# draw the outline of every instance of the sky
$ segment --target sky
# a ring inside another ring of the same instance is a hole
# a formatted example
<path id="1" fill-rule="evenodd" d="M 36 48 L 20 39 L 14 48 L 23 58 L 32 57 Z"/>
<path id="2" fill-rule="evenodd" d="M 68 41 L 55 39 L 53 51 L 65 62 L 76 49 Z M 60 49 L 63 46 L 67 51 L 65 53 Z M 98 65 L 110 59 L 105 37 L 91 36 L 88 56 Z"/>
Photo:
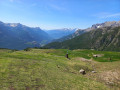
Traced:
<path id="1" fill-rule="evenodd" d="M 108 21 L 119 21 L 120 19 L 120 0 L 0 0 L 0 21 L 7 23 L 19 23 L 32 27 L 39 27 L 42 29 L 50 29 L 69 28 L 77 28 L 84 29 L 90 27 L 91 27 L 91 25 Z"/>

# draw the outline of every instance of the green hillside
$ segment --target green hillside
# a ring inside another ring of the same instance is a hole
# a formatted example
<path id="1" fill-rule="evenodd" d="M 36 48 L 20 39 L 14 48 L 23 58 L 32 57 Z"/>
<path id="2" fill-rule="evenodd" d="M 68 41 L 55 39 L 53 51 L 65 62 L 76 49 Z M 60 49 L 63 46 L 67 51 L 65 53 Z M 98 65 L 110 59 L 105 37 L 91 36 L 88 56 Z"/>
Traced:
<path id="1" fill-rule="evenodd" d="M 100 28 L 92 30 L 89 32 L 87 32 L 83 34 L 72 39 L 61 42 L 54 42 L 46 45 L 43 47 L 51 48 L 60 49 L 58 48 L 68 49 L 66 48 L 73 49 L 93 49 L 98 50 L 113 51 L 120 51 L 120 27 L 102 27 L 104 28 Z"/>
<path id="2" fill-rule="evenodd" d="M 118 52 L 108 52 L 89 50 L 70 50 L 68 51 L 70 60 L 66 58 L 65 55 L 67 51 L 66 49 L 29 49 L 28 51 L 20 50 L 22 51 L 17 51 L 4 49 L 0 49 L 0 90 L 111 90 L 111 89 L 115 90 L 120 89 L 120 61 L 120 53 Z M 79 72 L 80 69 L 84 69 L 86 72 L 86 74 L 82 76 Z M 97 73 L 92 73 L 93 70 L 97 71 L 95 72 Z M 98 55 L 98 57 L 94 57 L 94 55 Z"/>

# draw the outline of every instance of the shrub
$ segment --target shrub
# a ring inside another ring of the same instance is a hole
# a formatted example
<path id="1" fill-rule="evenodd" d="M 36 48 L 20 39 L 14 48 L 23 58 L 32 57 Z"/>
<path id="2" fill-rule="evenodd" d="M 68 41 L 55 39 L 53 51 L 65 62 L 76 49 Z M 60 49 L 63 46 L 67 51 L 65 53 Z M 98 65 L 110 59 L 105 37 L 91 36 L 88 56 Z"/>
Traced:
<path id="1" fill-rule="evenodd" d="M 25 49 L 23 50 L 25 51 L 31 51 L 31 48 L 27 48 Z"/>

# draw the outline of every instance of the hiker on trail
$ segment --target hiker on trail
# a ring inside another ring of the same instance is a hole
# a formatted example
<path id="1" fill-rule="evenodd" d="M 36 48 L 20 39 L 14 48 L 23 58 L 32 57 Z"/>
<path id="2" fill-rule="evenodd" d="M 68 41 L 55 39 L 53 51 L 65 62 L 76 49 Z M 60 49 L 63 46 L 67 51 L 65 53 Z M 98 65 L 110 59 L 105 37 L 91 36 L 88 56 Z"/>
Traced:
<path id="1" fill-rule="evenodd" d="M 70 58 L 68 56 L 68 52 L 67 50 L 66 58 Z"/>

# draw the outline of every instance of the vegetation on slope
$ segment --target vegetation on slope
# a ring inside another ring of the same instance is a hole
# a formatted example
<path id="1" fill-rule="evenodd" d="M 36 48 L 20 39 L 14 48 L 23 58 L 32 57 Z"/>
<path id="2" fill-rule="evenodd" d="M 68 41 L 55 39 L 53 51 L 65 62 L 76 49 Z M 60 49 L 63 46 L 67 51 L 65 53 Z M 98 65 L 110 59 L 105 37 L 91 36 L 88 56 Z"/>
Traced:
<path id="1" fill-rule="evenodd" d="M 66 55 L 67 50 L 61 49 L 56 50 L 54 49 L 30 49 L 27 51 L 21 50 L 23 51 L 17 51 L 2 49 L 0 49 L 0 89 L 5 90 L 9 89 L 12 90 L 39 90 L 54 90 L 52 89 L 61 90 L 91 90 L 108 90 L 111 88 L 119 88 L 119 83 L 117 82 L 113 82 L 112 87 L 108 88 L 110 87 L 105 86 L 105 82 L 104 79 L 101 79 L 97 77 L 100 73 L 101 76 L 103 72 L 116 69 L 120 69 L 120 57 L 118 52 L 105 52 L 86 50 L 75 50 L 71 51 L 71 50 L 68 51 L 70 59 L 70 60 L 65 58 L 65 53 Z M 81 68 L 85 70 L 86 70 L 87 74 L 83 76 L 78 72 Z M 96 58 L 92 56 L 95 54 L 104 54 L 102 55 L 104 56 Z M 93 74 L 90 72 L 95 69 L 98 72 Z M 107 59 L 112 56 L 111 61 Z M 90 58 L 93 61 L 88 62 Z M 101 62 L 96 62 L 96 61 L 100 61 Z M 87 61 L 82 61 L 85 60 Z"/>
<path id="2" fill-rule="evenodd" d="M 120 27 L 103 27 L 105 28 L 100 28 L 93 30 L 89 32 L 87 32 L 83 34 L 72 39 L 61 42 L 54 42 L 46 45 L 43 47 L 52 48 L 57 48 L 55 49 L 61 48 L 66 49 L 64 48 L 68 49 L 66 48 L 73 49 L 91 49 L 100 50 L 115 51 L 120 51 Z"/>

